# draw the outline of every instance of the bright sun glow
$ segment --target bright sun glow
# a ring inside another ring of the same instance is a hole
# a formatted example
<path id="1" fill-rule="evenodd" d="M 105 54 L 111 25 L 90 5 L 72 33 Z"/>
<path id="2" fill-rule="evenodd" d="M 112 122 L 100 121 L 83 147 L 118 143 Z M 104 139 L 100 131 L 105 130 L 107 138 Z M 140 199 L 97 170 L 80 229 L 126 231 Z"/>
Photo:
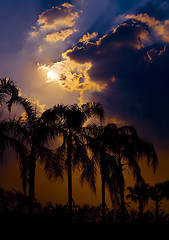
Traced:
<path id="1" fill-rule="evenodd" d="M 56 73 L 50 70 L 49 72 L 48 70 L 47 76 L 48 82 L 56 80 L 58 77 Z"/>

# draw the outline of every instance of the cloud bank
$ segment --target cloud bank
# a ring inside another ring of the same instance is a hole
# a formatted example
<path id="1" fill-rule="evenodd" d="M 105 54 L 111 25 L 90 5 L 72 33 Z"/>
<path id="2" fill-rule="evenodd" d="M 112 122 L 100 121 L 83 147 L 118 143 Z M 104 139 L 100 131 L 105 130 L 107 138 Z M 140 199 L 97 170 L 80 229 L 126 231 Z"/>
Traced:
<path id="1" fill-rule="evenodd" d="M 146 14 L 142 15 L 126 16 L 131 19 L 121 24 L 111 32 L 105 35 L 94 43 L 84 43 L 82 47 L 77 46 L 66 52 L 67 57 L 76 62 L 83 64 L 90 62 L 92 67 L 88 70 L 89 79 L 97 83 L 106 84 L 106 86 L 100 93 L 96 92 L 92 94 L 93 100 L 98 100 L 103 103 L 110 115 L 116 115 L 119 119 L 124 119 L 138 127 L 144 133 L 145 129 L 150 138 L 163 139 L 168 139 L 169 131 L 168 123 L 169 121 L 169 114 L 167 110 L 169 103 L 168 91 L 169 87 L 169 80 L 168 65 L 169 57 L 168 36 L 169 32 L 168 25 L 168 19 L 162 22 L 150 17 Z"/>
<path id="2" fill-rule="evenodd" d="M 25 9 L 21 11 L 22 3 L 20 8 L 18 18 L 14 22 L 19 26 L 10 32 L 16 37 L 9 41 L 12 37 L 8 38 L 9 43 L 0 40 L 3 58 L 0 59 L 2 76 L 12 77 L 18 84 L 28 97 L 36 96 L 41 104 L 45 103 L 47 107 L 57 103 L 67 103 L 81 102 L 89 100 L 98 101 L 103 104 L 108 114 L 110 119 L 114 119 L 134 125 L 144 134 L 152 139 L 163 139 L 167 141 L 169 133 L 169 129 L 168 125 L 169 119 L 168 108 L 169 104 L 168 91 L 169 86 L 168 82 L 169 76 L 168 72 L 169 52 L 169 5 L 167 1 L 159 0 L 116 1 L 106 0 L 104 2 L 100 0 L 73 0 L 68 2 L 61 1 L 61 4 L 52 3 L 49 7 L 45 2 L 44 7 L 41 7 L 41 11 L 35 11 L 36 18 L 28 19 L 23 16 L 30 16 Z M 33 12 L 35 1 L 31 0 L 30 5 L 27 3 L 26 8 L 30 7 L 31 12 Z M 24 32 L 20 19 L 24 19 L 24 23 L 26 27 Z M 10 20 L 8 30 L 14 28 Z M 2 38 L 6 35 L 2 34 Z M 10 51 L 6 51 L 9 47 Z"/>

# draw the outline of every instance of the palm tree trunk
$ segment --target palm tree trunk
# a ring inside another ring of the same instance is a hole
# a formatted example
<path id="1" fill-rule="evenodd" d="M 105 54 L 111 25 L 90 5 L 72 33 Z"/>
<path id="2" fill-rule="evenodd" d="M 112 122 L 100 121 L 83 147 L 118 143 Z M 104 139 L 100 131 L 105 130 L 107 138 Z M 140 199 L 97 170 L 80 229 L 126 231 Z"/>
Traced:
<path id="1" fill-rule="evenodd" d="M 73 146 L 72 143 L 72 139 L 71 134 L 69 134 L 67 142 L 67 155 L 68 171 L 68 202 L 69 212 L 70 222 L 72 222 L 72 201 L 73 203 L 72 194 L 72 150 Z"/>
<path id="2" fill-rule="evenodd" d="M 156 217 L 156 221 L 158 224 L 159 220 L 159 201 L 158 197 L 155 201 L 156 207 L 156 212 L 155 210 Z"/>
<path id="3" fill-rule="evenodd" d="M 103 172 L 102 174 L 102 219 L 104 223 L 105 221 L 105 178 Z"/>
<path id="4" fill-rule="evenodd" d="M 122 222 L 125 222 L 126 220 L 126 208 L 125 204 L 124 189 L 124 179 L 122 171 L 123 171 L 121 162 L 121 158 L 119 156 L 118 160 L 119 174 L 119 180 L 120 196 L 121 202 L 120 211 L 121 209 Z"/>
<path id="5" fill-rule="evenodd" d="M 34 211 L 34 207 L 35 193 L 35 172 L 36 162 L 36 158 L 34 154 L 34 150 L 32 148 L 31 153 L 29 160 L 29 214 L 31 214 L 32 215 Z"/>
<path id="6" fill-rule="evenodd" d="M 138 200 L 139 202 L 139 219 L 141 223 L 143 220 L 143 198 L 142 200 L 139 196 Z"/>
<path id="7" fill-rule="evenodd" d="M 102 221 L 105 222 L 105 204 L 106 206 L 105 201 L 105 175 L 104 160 L 104 155 L 105 157 L 104 152 L 101 157 L 101 177 L 102 191 Z"/>

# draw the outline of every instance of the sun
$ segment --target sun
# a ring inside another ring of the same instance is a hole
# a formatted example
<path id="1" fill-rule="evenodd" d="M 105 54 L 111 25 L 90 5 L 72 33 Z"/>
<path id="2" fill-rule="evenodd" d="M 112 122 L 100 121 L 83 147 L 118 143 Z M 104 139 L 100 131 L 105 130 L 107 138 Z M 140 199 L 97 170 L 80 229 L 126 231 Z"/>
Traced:
<path id="1" fill-rule="evenodd" d="M 48 81 L 47 82 L 53 81 L 57 79 L 58 77 L 58 75 L 54 72 L 51 70 L 47 72 L 47 77 Z"/>

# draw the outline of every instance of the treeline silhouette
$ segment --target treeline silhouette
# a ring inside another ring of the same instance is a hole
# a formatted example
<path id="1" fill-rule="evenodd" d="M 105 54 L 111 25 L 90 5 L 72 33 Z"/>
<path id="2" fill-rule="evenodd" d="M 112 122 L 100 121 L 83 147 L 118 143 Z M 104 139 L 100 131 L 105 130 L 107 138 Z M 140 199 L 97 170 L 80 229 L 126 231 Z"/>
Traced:
<path id="1" fill-rule="evenodd" d="M 139 212 L 136 208 L 128 207 L 126 209 L 126 217 L 127 219 L 125 223 L 153 223 L 157 224 L 158 223 L 165 224 L 169 222 L 169 214 L 166 214 L 163 209 L 160 208 L 160 203 L 164 198 L 168 199 L 168 195 L 166 198 L 166 193 L 161 191 L 155 194 L 153 192 L 152 196 L 149 191 L 149 197 L 145 199 L 144 198 L 147 193 L 138 190 L 137 184 L 133 189 L 137 189 L 136 192 L 132 190 L 127 194 L 127 198 L 133 199 L 131 201 L 138 202 L 138 206 Z M 17 191 L 6 191 L 0 187 L 0 217 L 29 217 L 29 197 L 22 193 Z M 39 219 L 43 219 L 44 217 L 48 219 L 50 218 L 54 219 L 54 223 L 70 223 L 68 204 L 64 205 L 57 204 L 53 205 L 51 202 L 47 202 L 45 206 L 42 206 L 40 202 L 35 199 L 34 204 L 34 217 Z M 72 212 L 72 223 L 103 223 L 102 210 L 102 206 L 90 206 L 86 204 L 82 206 L 77 205 L 73 205 Z M 117 209 L 111 208 L 106 207 L 105 216 L 105 223 L 110 223 L 114 224 L 119 223 L 123 223 L 121 212 Z M 153 199 L 155 208 L 151 210 L 142 211 L 148 202 L 149 199 Z M 156 188 L 156 186 L 148 186 L 151 190 Z M 163 183 L 168 184 L 167 181 Z M 162 182 L 158 185 L 163 184 Z M 142 199 L 142 201 L 139 200 Z"/>
<path id="2" fill-rule="evenodd" d="M 3 160 L 3 154 L 6 148 L 11 147 L 15 150 L 19 161 L 23 190 L 23 194 L 18 192 L 7 191 L 0 189 L 0 215 L 25 216 L 54 216 L 56 221 L 79 222 L 110 222 L 114 223 L 139 222 L 168 222 L 168 215 L 164 216 L 160 215 L 160 203 L 164 197 L 168 199 L 168 181 L 149 187 L 145 182 L 141 174 L 140 168 L 138 163 L 140 159 L 147 159 L 147 164 L 151 164 L 155 173 L 158 163 L 158 158 L 155 150 L 153 144 L 141 138 L 134 127 L 128 126 L 117 127 L 113 122 L 104 126 L 103 122 L 105 114 L 102 105 L 98 103 L 88 102 L 80 106 L 76 104 L 72 105 L 58 105 L 46 110 L 41 115 L 33 106 L 30 100 L 21 96 L 19 90 L 10 79 L 4 78 L 0 80 L 0 108 L 4 104 L 6 104 L 10 113 L 13 104 L 17 104 L 26 112 L 26 117 L 14 117 L 11 119 L 0 121 L 0 159 Z M 57 205 L 53 207 L 50 202 L 44 207 L 35 199 L 35 186 L 36 166 L 37 160 L 42 164 L 49 179 L 54 179 L 63 178 L 64 171 L 67 171 L 68 181 L 68 202 L 66 206 Z M 79 181 L 88 183 L 94 193 L 96 192 L 95 180 L 97 170 L 100 169 L 102 198 L 102 202 L 99 207 L 75 206 L 72 195 L 72 169 L 78 168 L 82 171 Z M 134 178 L 136 183 L 135 188 L 129 187 L 127 198 L 139 202 L 139 211 L 137 212 L 133 209 L 129 212 L 126 205 L 125 190 L 125 181 L 124 170 L 126 165 Z M 156 204 L 155 213 L 143 212 L 144 207 L 150 198 L 154 200 Z M 105 200 L 105 188 L 108 188 L 112 202 L 112 210 L 108 209 Z M 58 138 L 62 138 L 62 143 L 53 150 L 50 147 L 51 142 Z M 84 125 L 89 118 L 100 118 L 100 125 L 92 124 Z M 28 196 L 25 194 L 28 187 Z"/>

